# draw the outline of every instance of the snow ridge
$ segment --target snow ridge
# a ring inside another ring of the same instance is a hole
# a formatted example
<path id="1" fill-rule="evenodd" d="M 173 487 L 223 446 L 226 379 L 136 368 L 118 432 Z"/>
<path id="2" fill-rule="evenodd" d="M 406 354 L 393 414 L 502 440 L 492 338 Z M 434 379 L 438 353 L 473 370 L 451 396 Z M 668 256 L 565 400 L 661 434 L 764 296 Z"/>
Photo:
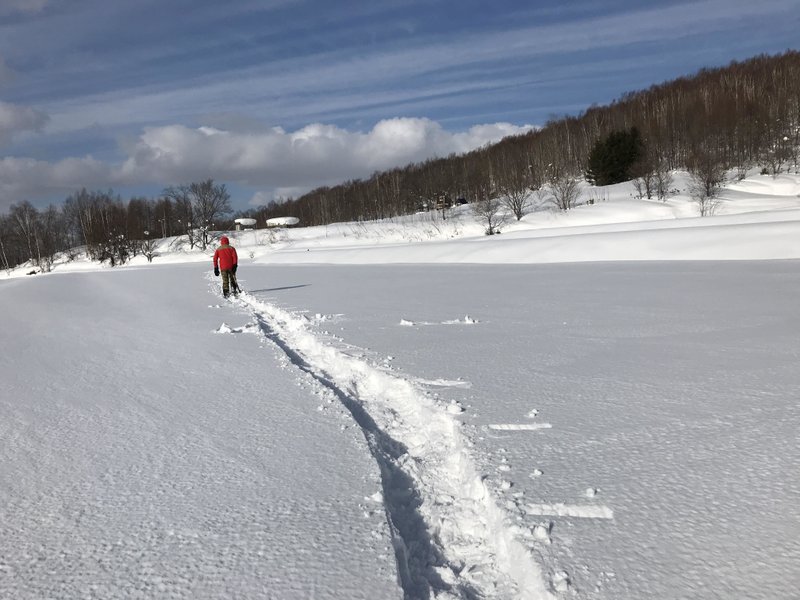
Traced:
<path id="1" fill-rule="evenodd" d="M 469 453 L 469 440 L 461 430 L 461 423 L 409 380 L 390 373 L 330 346 L 308 329 L 307 319 L 243 293 L 238 303 L 250 311 L 266 337 L 278 346 L 295 366 L 307 373 L 333 392 L 361 428 L 381 472 L 384 506 L 392 533 L 400 581 L 406 598 L 470 599 L 496 597 L 536 600 L 553 598 L 534 557 L 519 539 L 519 531 L 505 511 L 498 506 Z"/>

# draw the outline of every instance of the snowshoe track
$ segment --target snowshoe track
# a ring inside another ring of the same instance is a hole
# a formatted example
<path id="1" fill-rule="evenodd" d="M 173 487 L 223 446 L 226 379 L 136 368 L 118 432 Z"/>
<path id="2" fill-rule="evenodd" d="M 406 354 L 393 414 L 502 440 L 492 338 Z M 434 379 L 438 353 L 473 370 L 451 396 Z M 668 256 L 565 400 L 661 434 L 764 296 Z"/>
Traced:
<path id="1" fill-rule="evenodd" d="M 469 453 L 470 442 L 461 430 L 461 423 L 435 402 L 409 380 L 387 372 L 327 344 L 310 330 L 306 319 L 244 293 L 237 302 L 252 314 L 265 337 L 282 350 L 294 366 L 311 376 L 335 395 L 361 429 L 381 472 L 384 507 L 392 536 L 400 582 L 407 599 L 447 598 L 469 600 L 484 598 L 515 598 L 535 600 L 553 597 L 531 552 L 519 541 L 516 527 L 509 522 L 509 515 L 497 505 Z"/>

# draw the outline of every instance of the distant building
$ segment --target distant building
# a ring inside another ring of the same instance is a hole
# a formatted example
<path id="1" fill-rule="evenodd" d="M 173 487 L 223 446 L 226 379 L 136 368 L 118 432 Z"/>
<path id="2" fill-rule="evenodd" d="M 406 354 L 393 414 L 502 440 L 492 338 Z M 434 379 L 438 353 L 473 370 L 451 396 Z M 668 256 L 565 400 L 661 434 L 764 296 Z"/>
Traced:
<path id="1" fill-rule="evenodd" d="M 267 227 L 285 227 L 297 225 L 299 223 L 299 219 L 296 217 L 277 217 L 266 220 Z"/>
<path id="2" fill-rule="evenodd" d="M 240 230 L 245 229 L 254 228 L 256 224 L 256 219 L 252 218 L 238 218 L 234 220 L 236 230 Z"/>

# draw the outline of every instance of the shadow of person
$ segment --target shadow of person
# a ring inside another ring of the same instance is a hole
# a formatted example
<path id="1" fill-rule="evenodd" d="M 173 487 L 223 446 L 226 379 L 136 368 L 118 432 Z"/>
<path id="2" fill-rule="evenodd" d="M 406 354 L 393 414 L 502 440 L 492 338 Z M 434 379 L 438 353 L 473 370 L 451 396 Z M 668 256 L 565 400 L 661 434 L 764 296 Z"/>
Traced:
<path id="1" fill-rule="evenodd" d="M 268 288 L 250 291 L 251 294 L 258 293 L 262 293 L 280 291 L 299 288 L 307 287 L 311 284 L 302 284 L 298 285 Z"/>

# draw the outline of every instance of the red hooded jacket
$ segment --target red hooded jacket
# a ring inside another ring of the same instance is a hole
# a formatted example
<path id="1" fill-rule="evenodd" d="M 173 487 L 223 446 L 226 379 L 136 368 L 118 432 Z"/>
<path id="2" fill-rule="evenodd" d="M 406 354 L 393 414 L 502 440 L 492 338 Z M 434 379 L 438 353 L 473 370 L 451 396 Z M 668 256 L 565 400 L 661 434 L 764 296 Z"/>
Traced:
<path id="1" fill-rule="evenodd" d="M 233 266 L 238 264 L 238 257 L 235 248 L 229 245 L 229 239 L 224 236 L 220 240 L 220 245 L 215 252 L 213 258 L 213 265 L 215 269 L 218 265 L 221 271 L 231 270 Z"/>

